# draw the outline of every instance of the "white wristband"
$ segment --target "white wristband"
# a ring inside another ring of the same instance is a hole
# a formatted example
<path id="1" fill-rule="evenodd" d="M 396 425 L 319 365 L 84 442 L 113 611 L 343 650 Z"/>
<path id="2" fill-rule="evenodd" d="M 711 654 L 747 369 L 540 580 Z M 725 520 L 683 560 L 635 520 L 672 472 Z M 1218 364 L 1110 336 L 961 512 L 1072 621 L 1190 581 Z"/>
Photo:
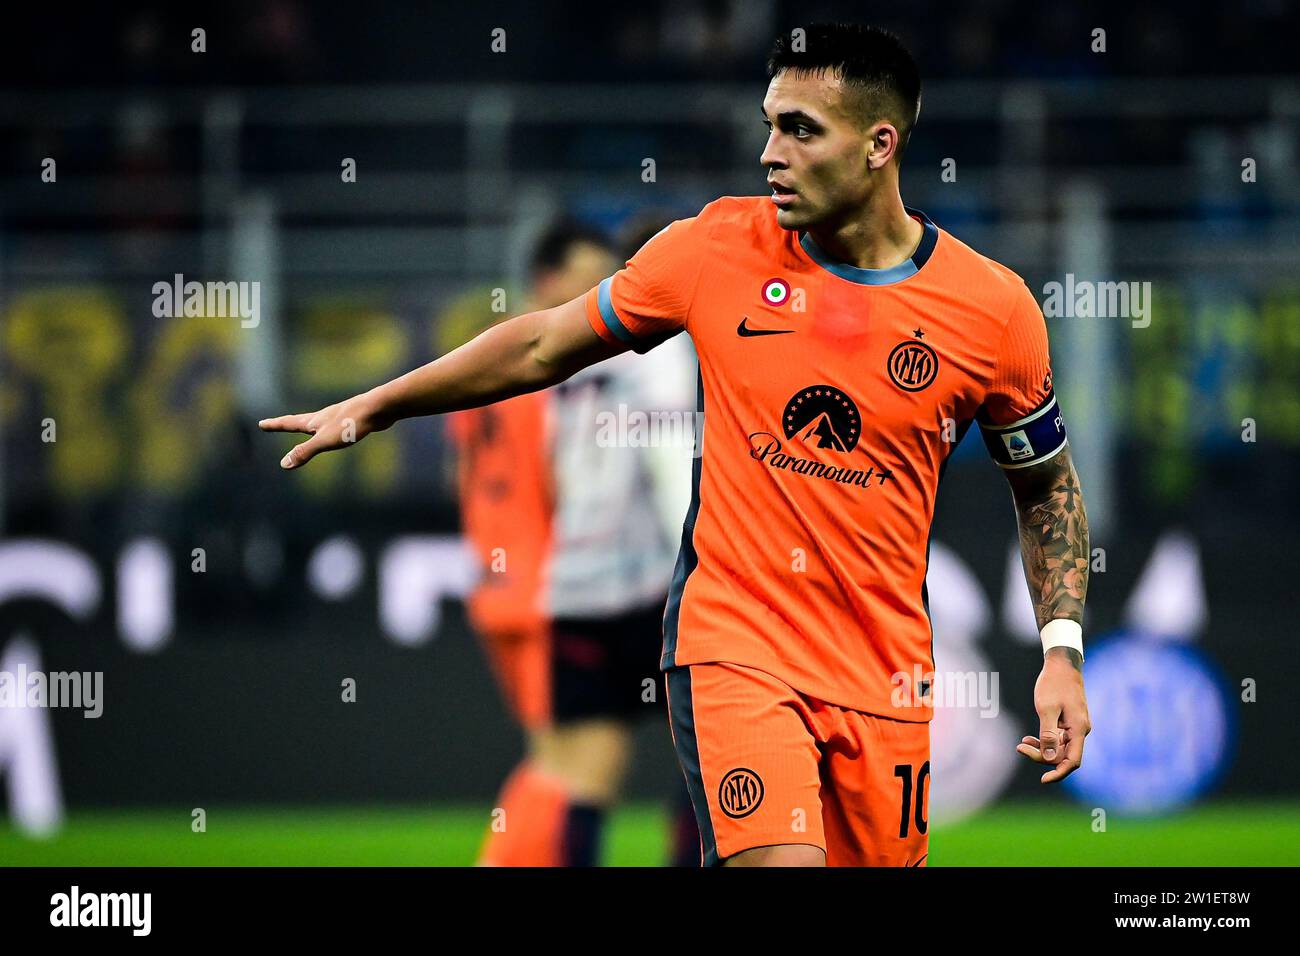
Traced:
<path id="1" fill-rule="evenodd" d="M 1056 619 L 1047 623 L 1040 632 L 1044 654 L 1051 648 L 1061 646 L 1073 648 L 1083 657 L 1082 627 L 1079 623 L 1071 620 L 1063 619 Z"/>

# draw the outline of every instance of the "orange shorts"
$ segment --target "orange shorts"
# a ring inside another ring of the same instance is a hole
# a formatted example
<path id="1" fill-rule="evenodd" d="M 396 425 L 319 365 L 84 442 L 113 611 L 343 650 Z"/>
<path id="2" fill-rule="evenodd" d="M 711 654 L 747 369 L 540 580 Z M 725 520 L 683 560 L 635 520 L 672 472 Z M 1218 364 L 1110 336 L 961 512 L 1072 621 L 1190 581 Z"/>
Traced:
<path id="1" fill-rule="evenodd" d="M 804 695 L 764 671 L 720 661 L 673 668 L 666 672 L 671 730 L 701 832 L 703 864 L 710 867 L 743 850 L 770 845 L 807 844 L 822 847 L 831 866 L 922 866 L 928 853 L 929 723 L 896 720 L 840 707 Z"/>

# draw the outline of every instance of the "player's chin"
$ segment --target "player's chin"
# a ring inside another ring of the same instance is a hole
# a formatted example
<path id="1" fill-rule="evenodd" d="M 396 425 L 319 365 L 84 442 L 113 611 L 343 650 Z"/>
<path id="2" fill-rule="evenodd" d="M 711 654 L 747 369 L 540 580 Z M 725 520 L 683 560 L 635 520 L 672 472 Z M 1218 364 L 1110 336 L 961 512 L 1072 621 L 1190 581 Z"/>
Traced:
<path id="1" fill-rule="evenodd" d="M 776 219 L 779 226 L 787 230 L 795 230 L 804 229 L 816 222 L 816 217 L 812 215 L 806 209 L 792 208 L 777 208 Z"/>

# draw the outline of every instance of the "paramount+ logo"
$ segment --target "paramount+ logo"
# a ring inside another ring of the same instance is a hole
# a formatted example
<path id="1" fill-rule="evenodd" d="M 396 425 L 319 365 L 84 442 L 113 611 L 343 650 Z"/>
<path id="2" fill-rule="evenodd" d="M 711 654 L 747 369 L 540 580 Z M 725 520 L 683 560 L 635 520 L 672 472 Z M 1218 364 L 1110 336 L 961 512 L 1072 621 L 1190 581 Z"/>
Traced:
<path id="1" fill-rule="evenodd" d="M 729 817 L 737 819 L 745 817 L 753 813 L 761 804 L 764 794 L 764 785 L 758 773 L 746 768 L 736 768 L 726 774 L 719 786 L 719 803 L 724 813 Z"/>
<path id="2" fill-rule="evenodd" d="M 748 435 L 750 457 L 768 467 L 851 486 L 867 488 L 875 478 L 877 487 L 894 478 L 892 471 L 870 463 L 866 469 L 854 467 L 855 459 L 848 457 L 857 446 L 862 432 L 862 420 L 856 403 L 845 391 L 834 386 L 823 384 L 802 388 L 788 400 L 782 413 L 781 433 L 790 445 L 789 452 L 783 446 L 782 439 L 771 432 L 759 431 Z"/>

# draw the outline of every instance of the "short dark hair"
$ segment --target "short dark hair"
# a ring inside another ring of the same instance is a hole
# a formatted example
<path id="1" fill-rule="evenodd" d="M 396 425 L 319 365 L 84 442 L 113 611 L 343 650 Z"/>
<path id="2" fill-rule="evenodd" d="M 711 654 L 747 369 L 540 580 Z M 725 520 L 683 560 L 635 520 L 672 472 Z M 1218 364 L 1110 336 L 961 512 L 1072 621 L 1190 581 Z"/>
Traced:
<path id="1" fill-rule="evenodd" d="M 890 119 L 898 128 L 900 141 L 897 153 L 900 160 L 919 115 L 921 90 L 919 70 L 911 54 L 897 36 L 881 28 L 857 24 L 821 23 L 805 27 L 796 48 L 795 30 L 778 36 L 768 56 L 767 69 L 769 79 L 786 68 L 798 74 L 825 75 L 829 73 L 860 93 L 860 102 L 866 124 L 881 118 Z"/>
<path id="2" fill-rule="evenodd" d="M 606 251 L 611 249 L 610 239 L 598 228 L 567 218 L 558 221 L 547 227 L 535 242 L 529 261 L 530 274 L 534 277 L 545 271 L 561 268 L 566 262 L 573 247 L 582 244 L 591 245 Z"/>

